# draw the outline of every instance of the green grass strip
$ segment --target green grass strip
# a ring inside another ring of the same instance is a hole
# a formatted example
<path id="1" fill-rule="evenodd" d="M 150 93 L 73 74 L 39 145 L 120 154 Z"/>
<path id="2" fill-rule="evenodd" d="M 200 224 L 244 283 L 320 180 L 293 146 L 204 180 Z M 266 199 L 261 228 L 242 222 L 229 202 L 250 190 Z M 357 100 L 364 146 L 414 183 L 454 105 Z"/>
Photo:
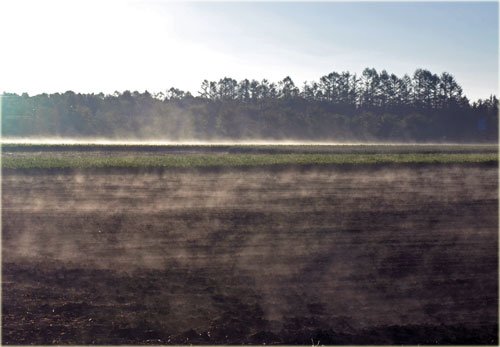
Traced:
<path id="1" fill-rule="evenodd" d="M 445 153 L 429 154 L 415 153 L 417 154 L 223 154 L 170 154 L 155 156 L 115 156 L 107 157 L 91 156 L 67 157 L 53 157 L 41 155 L 2 157 L 2 167 L 6 169 L 39 169 L 76 168 L 182 168 L 209 167 L 243 167 L 277 165 L 308 165 L 347 164 L 425 164 L 437 163 L 448 164 L 475 163 L 498 163 L 498 155 L 490 153 L 456 154 Z"/>

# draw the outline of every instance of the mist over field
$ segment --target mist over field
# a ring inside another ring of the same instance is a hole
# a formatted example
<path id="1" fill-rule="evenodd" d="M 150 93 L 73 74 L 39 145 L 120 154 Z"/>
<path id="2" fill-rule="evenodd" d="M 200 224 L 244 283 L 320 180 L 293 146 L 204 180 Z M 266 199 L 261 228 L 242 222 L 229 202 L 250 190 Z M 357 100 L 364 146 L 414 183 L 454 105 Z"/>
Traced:
<path id="1" fill-rule="evenodd" d="M 449 150 L 451 148 L 466 148 L 460 146 L 466 146 L 470 148 L 496 148 L 494 143 L 487 142 L 483 143 L 439 142 L 377 142 L 361 141 L 357 142 L 339 141 L 309 141 L 288 139 L 282 140 L 243 139 L 239 140 L 215 139 L 207 141 L 192 139 L 175 140 L 153 139 L 121 138 L 117 139 L 109 138 L 103 138 L 81 137 L 74 138 L 64 137 L 4 137 L 0 139 L 0 143 L 9 149 L 13 146 L 27 146 L 22 148 L 29 151 L 29 146 L 81 146 L 90 148 L 93 146 L 105 148 L 113 146 L 127 148 L 127 147 L 146 148 L 156 147 L 173 148 L 176 146 L 183 147 L 204 147 L 208 149 L 211 146 L 235 146 L 238 148 L 256 146 L 266 146 L 270 149 L 279 149 L 279 147 L 293 146 L 299 148 L 300 146 L 309 147 L 317 147 L 322 146 L 330 150 L 335 146 L 347 148 L 364 148 L 365 151 L 369 146 L 379 149 L 385 146 L 389 147 L 410 148 L 437 148 Z"/>
<path id="2" fill-rule="evenodd" d="M 64 93 L 32 95 L 2 94 L 2 114 L 2 344 L 315 344 L 494 344 L 498 342 L 498 101 L 494 95 L 471 103 L 450 74 L 436 75 L 419 68 L 411 79 L 366 68 L 361 79 L 349 73 L 332 73 L 299 90 L 288 76 L 278 84 L 225 78 L 215 82 L 204 81 L 198 97 L 172 87 L 165 95 L 124 91 L 113 95 Z"/>
<path id="3" fill-rule="evenodd" d="M 497 279 L 498 184 L 496 167 L 455 165 L 438 167 L 286 169 L 173 171 L 85 171 L 69 173 L 7 173 L 3 179 L 3 297 L 4 341 L 48 343 L 54 339 L 63 343 L 137 343 L 150 340 L 162 343 L 261 342 L 307 343 L 311 337 L 344 344 L 407 341 L 489 341 L 495 336 Z M 410 331 L 398 340 L 387 327 Z M 23 337 L 23 330 L 44 329 L 30 337 Z M 55 293 L 63 288 L 71 288 L 63 298 Z M 50 327 L 37 318 L 50 317 Z"/>
<path id="4" fill-rule="evenodd" d="M 2 47 L 0 57 L 1 255 L 1 345 L 499 345 L 499 198 L 498 2 L 246 2 L 139 0 L 0 0 Z"/>

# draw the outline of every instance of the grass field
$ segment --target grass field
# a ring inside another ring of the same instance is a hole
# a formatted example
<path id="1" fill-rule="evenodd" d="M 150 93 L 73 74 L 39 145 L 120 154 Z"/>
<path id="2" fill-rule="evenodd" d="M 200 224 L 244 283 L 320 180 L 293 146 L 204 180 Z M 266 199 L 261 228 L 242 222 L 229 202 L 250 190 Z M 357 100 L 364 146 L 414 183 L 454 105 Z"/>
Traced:
<path id="1" fill-rule="evenodd" d="M 107 168 L 158 168 L 237 167 L 280 165 L 314 165 L 399 164 L 421 164 L 442 163 L 449 164 L 472 163 L 498 163 L 498 147 L 491 145 L 375 145 L 356 145 L 334 146 L 305 145 L 301 146 L 282 145 L 212 146 L 186 146 L 88 145 L 3 145 L 2 168 L 12 169 Z"/>

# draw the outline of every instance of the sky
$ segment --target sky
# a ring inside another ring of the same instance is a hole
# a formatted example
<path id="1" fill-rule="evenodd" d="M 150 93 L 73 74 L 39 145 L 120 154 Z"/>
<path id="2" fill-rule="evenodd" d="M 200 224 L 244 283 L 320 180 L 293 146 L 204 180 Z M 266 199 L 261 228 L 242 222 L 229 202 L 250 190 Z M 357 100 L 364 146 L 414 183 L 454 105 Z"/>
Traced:
<path id="1" fill-rule="evenodd" d="M 174 87 L 197 94 L 204 79 L 217 80 L 226 77 L 278 81 L 289 75 L 298 86 L 334 71 L 348 71 L 359 74 L 368 66 L 401 76 L 406 73 L 411 75 L 418 67 L 439 74 L 445 71 L 454 75 L 470 99 L 484 98 L 498 93 L 498 2 L 179 2 L 152 0 L 0 0 L 0 30 L 2 41 L 0 56 L 0 91 L 33 94 L 72 91 L 84 93 L 111 93 L 124 90 L 158 92 Z"/>

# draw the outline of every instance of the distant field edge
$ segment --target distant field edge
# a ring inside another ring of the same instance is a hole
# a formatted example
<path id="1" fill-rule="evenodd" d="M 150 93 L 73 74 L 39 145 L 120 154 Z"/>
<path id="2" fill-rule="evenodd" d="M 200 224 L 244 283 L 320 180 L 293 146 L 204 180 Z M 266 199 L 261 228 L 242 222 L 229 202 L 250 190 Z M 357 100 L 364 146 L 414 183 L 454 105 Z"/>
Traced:
<path id="1" fill-rule="evenodd" d="M 272 149 L 275 148 L 281 150 L 284 148 L 296 149 L 319 148 L 323 150 L 327 148 L 347 149 L 358 148 L 365 150 L 370 148 L 377 149 L 383 148 L 391 150 L 406 149 L 418 150 L 419 149 L 426 150 L 430 148 L 443 149 L 464 149 L 491 150 L 498 150 L 499 143 L 351 143 L 305 142 L 301 143 L 285 142 L 267 143 L 263 142 L 247 143 L 242 142 L 228 143 L 221 142 L 207 143 L 198 143 L 194 142 L 190 143 L 181 142 L 177 143 L 170 143 L 130 142 L 131 143 L 104 142 L 88 143 L 82 142 L 71 143 L 13 142 L 4 141 L 0 143 L 0 147 L 5 150 L 22 151 L 70 151 L 77 150 L 81 151 L 110 150 L 120 150 L 127 151 L 131 150 L 148 151 L 176 150 L 181 149 L 201 149 L 205 150 L 230 149 L 236 150 L 241 149 L 246 150 L 258 148 Z"/>
<path id="2" fill-rule="evenodd" d="M 15 156 L 2 156 L 2 170 L 60 169 L 179 169 L 202 168 L 241 168 L 264 167 L 308 167 L 335 166 L 406 165 L 477 164 L 498 165 L 498 153 L 436 153 L 430 154 L 410 153 L 408 154 L 222 154 L 198 154 L 180 155 L 170 154 L 159 156 L 113 156 L 109 157 L 91 156 L 60 157 L 31 155 Z"/>

